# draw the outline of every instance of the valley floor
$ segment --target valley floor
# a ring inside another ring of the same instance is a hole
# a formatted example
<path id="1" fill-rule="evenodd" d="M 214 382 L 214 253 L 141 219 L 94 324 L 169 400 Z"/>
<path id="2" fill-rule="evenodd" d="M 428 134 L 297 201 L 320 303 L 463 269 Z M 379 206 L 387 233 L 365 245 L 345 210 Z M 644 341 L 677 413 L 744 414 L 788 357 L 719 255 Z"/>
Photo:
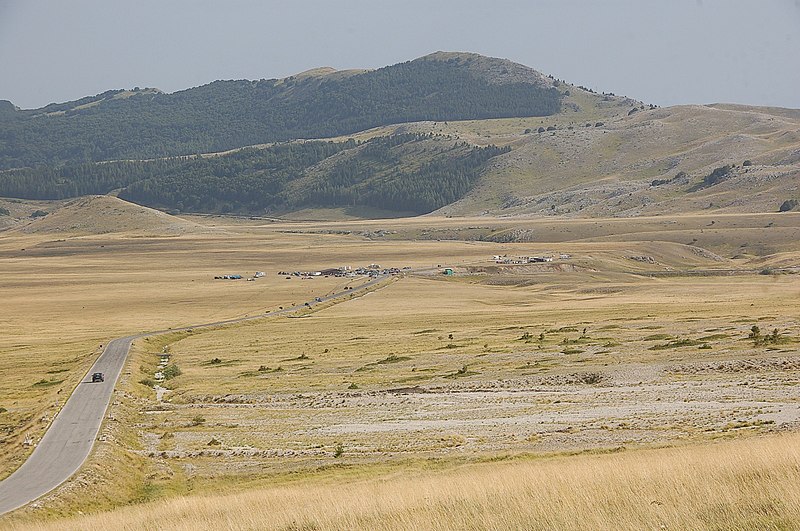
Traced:
<path id="1" fill-rule="evenodd" d="M 791 219 L 746 215 L 718 218 L 712 234 L 704 216 L 633 220 L 465 220 L 429 218 L 341 223 L 267 223 L 203 219 L 213 230 L 167 237 L 131 234 L 73 235 L 0 233 L 0 258 L 5 292 L 16 311 L 3 317 L 8 334 L 0 344 L 0 371 L 13 375 L 2 383 L 0 466 L 6 476 L 19 464 L 102 343 L 121 335 L 260 313 L 318 297 L 360 281 L 356 278 L 300 277 L 276 273 L 373 264 L 407 269 L 370 293 L 288 317 L 270 318 L 222 328 L 176 332 L 136 342 L 93 456 L 74 479 L 30 507 L 0 519 L 4 525 L 26 528 L 102 528 L 112 520 L 132 528 L 275 528 L 279 529 L 508 528 L 791 527 L 798 524 L 798 500 L 784 493 L 798 491 L 797 425 L 800 420 L 800 308 L 800 254 Z M 253 282 L 214 280 L 216 274 L 268 272 Z M 536 242 L 484 241 L 490 235 L 537 234 Z M 523 256 L 553 256 L 553 262 L 514 264 Z M 162 358 L 171 372 L 167 381 L 157 379 Z M 79 512 L 97 515 L 71 521 Z"/>

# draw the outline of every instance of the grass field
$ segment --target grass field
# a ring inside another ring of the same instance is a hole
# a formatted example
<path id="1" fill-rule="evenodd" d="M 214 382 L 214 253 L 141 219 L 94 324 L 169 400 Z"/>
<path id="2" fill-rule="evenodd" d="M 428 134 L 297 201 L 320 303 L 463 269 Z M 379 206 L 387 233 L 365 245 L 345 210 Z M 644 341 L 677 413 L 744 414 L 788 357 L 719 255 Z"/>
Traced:
<path id="1" fill-rule="evenodd" d="M 339 290 L 359 279 L 286 277 L 276 273 L 370 264 L 416 268 L 367 294 L 293 317 L 270 318 L 221 328 L 177 332 L 135 342 L 94 454 L 78 476 L 32 506 L 0 520 L 4 526 L 86 528 L 117 522 L 132 528 L 223 527 L 297 529 L 466 528 L 563 527 L 676 528 L 693 527 L 791 527 L 797 524 L 797 499 L 779 495 L 797 485 L 796 434 L 775 435 L 794 428 L 799 418 L 800 338 L 797 214 L 590 220 L 460 219 L 430 218 L 340 222 L 271 222 L 205 217 L 190 220 L 205 227 L 160 236 L 157 221 L 134 232 L 65 234 L 46 231 L 0 232 L 0 283 L 10 311 L 2 314 L 0 402 L 0 469 L 5 476 L 23 460 L 59 406 L 107 341 L 123 335 L 262 313 Z M 158 362 L 165 353 L 178 371 L 157 390 L 153 388 Z M 555 256 L 553 263 L 495 264 L 491 256 Z M 213 280 L 214 274 L 268 272 L 255 282 Z M 92 519 L 64 520 L 80 513 L 97 513 Z"/>
<path id="2" fill-rule="evenodd" d="M 58 530 L 63 529 L 107 529 L 110 525 L 133 529 L 455 529 L 794 529 L 800 517 L 800 458 L 796 434 L 665 449 L 532 459 L 528 458 L 458 466 L 434 471 L 411 467 L 376 471 L 380 479 L 322 475 L 232 494 L 191 496 L 120 509 L 108 514 L 75 518 L 48 524 L 11 524 L 10 529 Z"/>

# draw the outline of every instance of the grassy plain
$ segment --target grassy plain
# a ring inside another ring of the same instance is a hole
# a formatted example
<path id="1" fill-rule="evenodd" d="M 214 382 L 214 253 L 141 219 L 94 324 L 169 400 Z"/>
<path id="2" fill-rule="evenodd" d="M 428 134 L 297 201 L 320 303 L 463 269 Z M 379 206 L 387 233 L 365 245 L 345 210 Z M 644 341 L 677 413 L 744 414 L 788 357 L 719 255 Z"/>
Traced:
<path id="1" fill-rule="evenodd" d="M 797 214 L 656 217 L 636 219 L 557 220 L 424 218 L 330 223 L 193 218 L 206 228 L 167 237 L 157 231 L 68 234 L 31 230 L 0 233 L 0 281 L 5 305 L 0 342 L 1 469 L 6 476 L 20 463 L 51 417 L 109 338 L 256 314 L 342 289 L 357 280 L 336 278 L 288 279 L 276 272 L 374 263 L 419 269 L 362 296 L 294 317 L 272 318 L 221 328 L 167 334 L 135 343 L 99 442 L 86 467 L 72 480 L 33 506 L 0 521 L 23 528 L 78 513 L 98 513 L 93 520 L 54 521 L 52 525 L 85 528 L 121 521 L 132 528 L 261 528 L 506 528 L 539 521 L 542 527 L 682 527 L 700 521 L 705 528 L 797 525 L 797 499 L 778 496 L 797 484 L 796 435 L 765 435 L 794 428 L 800 415 L 798 339 L 800 335 Z M 492 255 L 554 255 L 555 260 L 544 264 L 494 264 Z M 151 385 L 163 353 L 181 372 L 156 391 Z M 215 274 L 268 272 L 255 282 L 212 280 Z M 438 266 L 453 267 L 455 276 L 444 278 Z M 748 337 L 757 324 L 760 338 Z"/>
<path id="2" fill-rule="evenodd" d="M 215 529 L 354 529 L 362 530 L 425 529 L 447 530 L 480 529 L 793 529 L 800 518 L 800 459 L 797 434 L 791 434 L 664 449 L 500 461 L 427 470 L 411 466 L 373 471 L 376 479 L 321 474 L 237 493 L 183 497 L 120 509 L 107 515 L 85 516 L 52 523 L 13 525 L 9 529 L 62 530 L 73 529 L 106 530 L 111 522 L 126 529 L 210 530 Z"/>

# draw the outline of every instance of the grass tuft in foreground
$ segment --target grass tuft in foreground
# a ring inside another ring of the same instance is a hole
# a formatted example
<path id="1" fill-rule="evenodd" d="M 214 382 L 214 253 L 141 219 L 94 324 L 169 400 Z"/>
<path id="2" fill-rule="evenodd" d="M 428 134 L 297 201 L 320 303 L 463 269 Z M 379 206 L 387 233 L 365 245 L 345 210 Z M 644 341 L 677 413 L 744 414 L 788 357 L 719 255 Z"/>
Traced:
<path id="1" fill-rule="evenodd" d="M 44 530 L 77 529 L 106 529 L 109 521 L 124 529 L 370 529 L 712 529 L 755 529 L 796 528 L 800 523 L 800 435 L 792 434 L 673 448 L 484 463 L 437 472 L 412 472 L 381 479 L 352 482 L 336 481 L 287 485 L 221 496 L 193 496 L 129 507 L 98 515 L 26 528 Z"/>

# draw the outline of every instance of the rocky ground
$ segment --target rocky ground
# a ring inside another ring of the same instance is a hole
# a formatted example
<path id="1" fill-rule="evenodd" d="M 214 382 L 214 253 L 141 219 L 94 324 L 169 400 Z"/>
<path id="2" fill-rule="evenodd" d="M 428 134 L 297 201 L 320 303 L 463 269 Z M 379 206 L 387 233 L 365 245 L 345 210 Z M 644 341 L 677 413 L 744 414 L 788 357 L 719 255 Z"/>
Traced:
<path id="1" fill-rule="evenodd" d="M 347 461 L 368 461 L 407 457 L 431 457 L 458 454 L 571 451 L 672 443 L 682 440 L 748 431 L 780 430 L 796 427 L 800 419 L 800 356 L 784 356 L 703 363 L 669 364 L 621 364 L 594 371 L 490 381 L 455 382 L 446 385 L 402 387 L 383 391 L 354 391 L 271 395 L 267 394 L 206 396 L 205 400 L 183 405 L 164 403 L 148 412 L 139 428 L 143 454 L 154 458 L 191 462 L 196 473 L 211 474 L 305 467 L 329 462 L 333 455 Z"/>

